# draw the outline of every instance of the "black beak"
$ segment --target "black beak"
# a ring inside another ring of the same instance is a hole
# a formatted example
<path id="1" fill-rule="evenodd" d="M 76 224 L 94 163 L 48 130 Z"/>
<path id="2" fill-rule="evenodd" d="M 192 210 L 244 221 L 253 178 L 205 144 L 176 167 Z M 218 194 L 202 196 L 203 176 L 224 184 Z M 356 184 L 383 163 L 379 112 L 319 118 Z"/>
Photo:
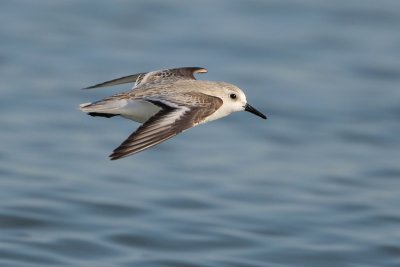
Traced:
<path id="1" fill-rule="evenodd" d="M 244 110 L 254 114 L 264 119 L 267 119 L 267 117 L 256 109 L 255 108 L 248 104 L 246 104 L 244 108 L 245 108 Z"/>

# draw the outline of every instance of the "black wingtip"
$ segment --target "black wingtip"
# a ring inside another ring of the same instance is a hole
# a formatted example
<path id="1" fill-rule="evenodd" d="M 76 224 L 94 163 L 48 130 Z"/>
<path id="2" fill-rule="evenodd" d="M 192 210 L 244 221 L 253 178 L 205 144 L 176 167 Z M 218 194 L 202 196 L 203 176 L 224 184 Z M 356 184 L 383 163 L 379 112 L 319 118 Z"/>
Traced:
<path id="1" fill-rule="evenodd" d="M 99 84 L 95 84 L 97 85 L 88 86 L 90 87 L 81 88 L 81 90 L 93 89 L 96 88 L 100 87 Z"/>
<path id="2" fill-rule="evenodd" d="M 113 151 L 113 153 L 109 155 L 109 159 L 113 161 L 116 160 L 124 158 L 131 155 L 132 154 L 122 154 L 115 151 Z"/>
<path id="3" fill-rule="evenodd" d="M 108 156 L 110 161 L 111 159 L 113 161 L 118 159 L 121 158 L 116 155 L 115 154 L 114 152 Z"/>
<path id="4" fill-rule="evenodd" d="M 109 157 L 109 160 L 113 161 L 119 159 L 118 157 L 113 157 L 111 154 Z"/>

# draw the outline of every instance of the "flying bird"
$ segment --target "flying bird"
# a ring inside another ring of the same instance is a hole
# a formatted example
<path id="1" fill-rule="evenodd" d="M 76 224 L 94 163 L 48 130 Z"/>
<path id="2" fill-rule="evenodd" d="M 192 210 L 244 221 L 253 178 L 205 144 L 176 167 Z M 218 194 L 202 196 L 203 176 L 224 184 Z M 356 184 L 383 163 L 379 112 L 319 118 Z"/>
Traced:
<path id="1" fill-rule="evenodd" d="M 113 95 L 95 102 L 80 104 L 80 110 L 92 116 L 111 118 L 109 117 L 120 116 L 143 124 L 114 150 L 110 157 L 112 161 L 137 153 L 154 146 L 194 126 L 221 118 L 238 111 L 247 111 L 267 120 L 265 115 L 247 103 L 246 97 L 242 90 L 231 84 L 222 82 L 195 80 L 194 73 L 207 73 L 206 68 L 192 67 L 183 67 L 130 75 L 91 86 L 83 89 L 97 88 L 129 83 L 134 83 L 133 88 L 129 91 Z"/>

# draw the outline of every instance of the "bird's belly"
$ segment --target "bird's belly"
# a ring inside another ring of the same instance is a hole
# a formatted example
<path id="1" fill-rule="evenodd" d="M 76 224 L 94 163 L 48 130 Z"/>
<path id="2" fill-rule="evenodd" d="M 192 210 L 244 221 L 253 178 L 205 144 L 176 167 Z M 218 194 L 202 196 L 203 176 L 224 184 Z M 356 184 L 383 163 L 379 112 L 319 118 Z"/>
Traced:
<path id="1" fill-rule="evenodd" d="M 142 100 L 137 100 L 135 101 L 128 101 L 128 103 L 119 109 L 119 112 L 122 117 L 142 123 L 146 121 L 151 117 L 161 110 L 161 108 L 149 102 Z"/>

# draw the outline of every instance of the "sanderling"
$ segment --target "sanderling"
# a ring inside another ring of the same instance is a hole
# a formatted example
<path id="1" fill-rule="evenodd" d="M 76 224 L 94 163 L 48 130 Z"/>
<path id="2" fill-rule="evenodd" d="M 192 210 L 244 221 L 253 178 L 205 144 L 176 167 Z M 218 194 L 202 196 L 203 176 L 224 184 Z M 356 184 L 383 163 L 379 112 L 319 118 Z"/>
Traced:
<path id="1" fill-rule="evenodd" d="M 85 103 L 80 105 L 80 110 L 92 116 L 109 117 L 120 116 L 143 124 L 110 154 L 111 161 L 134 154 L 156 145 L 194 126 L 224 117 L 236 111 L 248 111 L 264 119 L 268 118 L 246 102 L 246 97 L 242 90 L 235 86 L 224 82 L 204 81 L 196 80 L 193 74 L 207 72 L 205 68 L 191 67 L 184 67 L 136 74 L 108 81 L 85 88 L 85 89 L 96 88 L 128 83 L 134 83 L 132 90 L 114 95 L 92 103 Z"/>

